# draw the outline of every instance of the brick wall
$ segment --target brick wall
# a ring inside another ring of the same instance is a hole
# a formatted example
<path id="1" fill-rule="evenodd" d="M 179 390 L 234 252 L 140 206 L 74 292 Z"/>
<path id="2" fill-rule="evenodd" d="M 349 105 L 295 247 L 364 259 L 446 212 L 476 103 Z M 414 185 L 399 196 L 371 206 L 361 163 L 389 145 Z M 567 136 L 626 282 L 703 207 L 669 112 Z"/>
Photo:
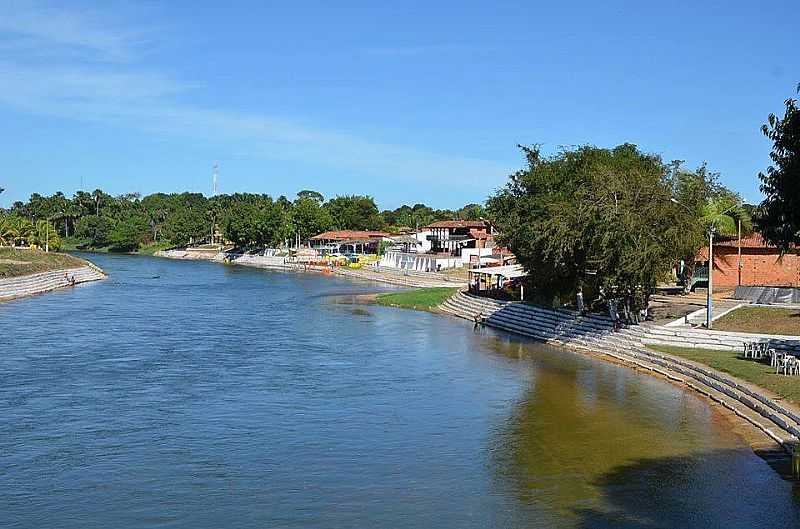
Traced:
<path id="1" fill-rule="evenodd" d="M 767 248 L 742 248 L 742 259 L 741 284 L 747 286 L 800 286 L 800 256 L 796 253 L 787 254 L 780 260 L 777 251 Z M 715 286 L 735 286 L 739 285 L 737 264 L 738 260 L 737 247 L 714 246 L 714 274 L 713 278 Z"/>

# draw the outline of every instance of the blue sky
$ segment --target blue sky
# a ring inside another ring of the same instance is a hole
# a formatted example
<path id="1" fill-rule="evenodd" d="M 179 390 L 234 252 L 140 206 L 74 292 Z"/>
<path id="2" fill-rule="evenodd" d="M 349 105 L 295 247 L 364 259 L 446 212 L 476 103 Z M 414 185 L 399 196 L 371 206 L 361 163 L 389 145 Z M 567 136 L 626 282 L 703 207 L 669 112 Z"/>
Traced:
<path id="1" fill-rule="evenodd" d="M 221 192 L 247 191 L 292 196 L 300 189 L 311 188 L 326 194 L 370 194 L 383 208 L 421 201 L 441 208 L 483 200 L 523 163 L 516 144 L 541 143 L 548 153 L 567 145 L 635 143 L 645 150 L 695 166 L 704 161 L 748 201 L 759 199 L 757 173 L 767 165 L 770 145 L 758 129 L 771 111 L 778 113 L 800 80 L 800 47 L 796 2 L 399 2 L 59 2 L 4 1 L 0 18 L 0 152 L 2 160 L 0 207 L 38 193 L 102 188 L 110 192 L 210 191 L 212 164 L 219 162 Z"/>

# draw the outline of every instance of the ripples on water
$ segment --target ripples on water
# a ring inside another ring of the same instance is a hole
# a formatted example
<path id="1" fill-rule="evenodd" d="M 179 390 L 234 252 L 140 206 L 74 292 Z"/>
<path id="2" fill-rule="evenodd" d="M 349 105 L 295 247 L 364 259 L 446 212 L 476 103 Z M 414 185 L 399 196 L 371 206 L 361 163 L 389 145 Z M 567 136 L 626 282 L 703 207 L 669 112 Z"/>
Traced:
<path id="1" fill-rule="evenodd" d="M 781 480 L 737 438 L 705 402 L 666 383 L 614 365 L 490 332 L 473 333 L 471 324 L 440 316 L 379 307 L 330 303 L 329 295 L 363 293 L 365 285 L 323 276 L 285 274 L 211 264 L 119 256 L 93 256 L 112 276 L 106 281 L 0 306 L 0 527 L 231 527 L 800 527 L 798 503 L 790 484 Z"/>

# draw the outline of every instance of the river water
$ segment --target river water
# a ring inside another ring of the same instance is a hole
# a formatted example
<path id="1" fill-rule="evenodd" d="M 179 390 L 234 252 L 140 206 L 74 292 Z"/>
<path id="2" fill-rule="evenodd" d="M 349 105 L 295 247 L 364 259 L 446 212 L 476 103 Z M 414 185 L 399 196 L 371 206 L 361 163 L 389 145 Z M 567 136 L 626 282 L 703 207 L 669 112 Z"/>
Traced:
<path id="1" fill-rule="evenodd" d="M 334 528 L 548 527 L 703 528 L 800 527 L 800 496 L 731 432 L 731 425 L 706 402 L 667 383 L 609 363 L 488 330 L 474 331 L 470 323 L 443 316 L 341 302 L 344 295 L 383 288 L 314 274 L 288 274 L 199 262 L 181 262 L 141 257 L 96 255 L 91 258 L 110 273 L 109 280 L 0 305 L 0 527 L 107 528 L 170 527 L 208 528 L 283 527 Z"/>

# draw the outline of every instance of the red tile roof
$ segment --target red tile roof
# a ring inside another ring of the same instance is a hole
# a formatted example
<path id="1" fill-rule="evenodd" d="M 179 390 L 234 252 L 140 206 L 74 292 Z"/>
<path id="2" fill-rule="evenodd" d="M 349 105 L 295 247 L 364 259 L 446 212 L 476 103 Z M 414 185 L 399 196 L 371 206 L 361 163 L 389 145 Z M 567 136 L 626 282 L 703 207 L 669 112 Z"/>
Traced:
<path id="1" fill-rule="evenodd" d="M 758 232 L 753 233 L 742 237 L 741 242 L 741 246 L 743 250 L 770 250 L 776 254 L 780 253 L 777 247 L 769 245 Z M 739 245 L 739 240 L 736 236 L 732 238 L 716 238 L 714 242 L 714 248 L 720 247 L 737 249 Z M 708 260 L 708 247 L 706 246 L 699 250 L 696 259 L 701 261 Z"/>
<path id="2" fill-rule="evenodd" d="M 488 221 L 454 220 L 447 220 L 443 221 L 437 221 L 425 227 L 427 228 L 487 228 L 489 225 Z"/>
<path id="3" fill-rule="evenodd" d="M 387 233 L 379 231 L 340 230 L 336 230 L 334 231 L 327 231 L 311 237 L 312 240 L 362 240 L 379 239 L 385 237 L 389 237 Z"/>
<path id="4" fill-rule="evenodd" d="M 754 233 L 742 237 L 741 242 L 742 248 L 770 248 L 771 246 L 766 243 L 760 233 Z M 718 239 L 714 241 L 714 246 L 735 247 L 739 247 L 739 240 L 736 236 L 732 238 Z"/>
<path id="5" fill-rule="evenodd" d="M 476 239 L 493 239 L 493 236 L 491 234 L 487 233 L 485 229 L 481 230 L 482 229 L 470 229 L 469 231 L 471 236 Z"/>

